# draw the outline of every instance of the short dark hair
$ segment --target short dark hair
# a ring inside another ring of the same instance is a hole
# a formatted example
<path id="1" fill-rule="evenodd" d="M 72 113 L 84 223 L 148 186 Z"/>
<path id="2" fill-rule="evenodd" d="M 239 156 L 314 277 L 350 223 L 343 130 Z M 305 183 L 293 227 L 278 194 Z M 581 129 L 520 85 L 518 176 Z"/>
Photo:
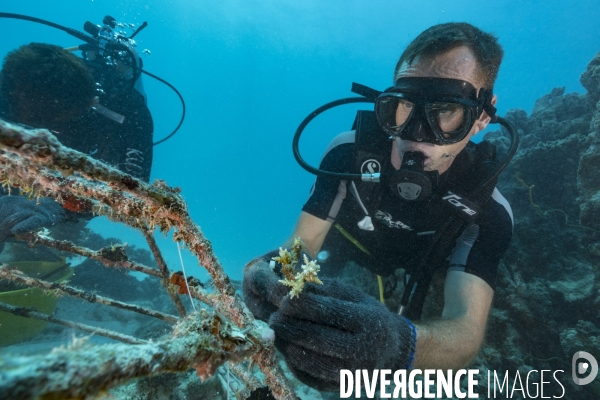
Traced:
<path id="1" fill-rule="evenodd" d="M 412 64 L 417 57 L 427 58 L 442 54 L 460 46 L 466 46 L 474 53 L 478 67 L 478 76 L 483 79 L 484 88 L 493 88 L 504 53 L 502 48 L 498 42 L 498 38 L 467 23 L 445 23 L 430 27 L 419 35 L 409 44 L 400 57 L 394 72 L 394 81 L 398 72 L 403 63 Z"/>
<path id="2" fill-rule="evenodd" d="M 8 105 L 9 118 L 17 122 L 23 122 L 41 127 L 48 127 L 54 120 L 77 118 L 88 112 L 96 92 L 95 82 L 91 72 L 81 59 L 58 46 L 39 43 L 31 43 L 11 52 L 5 57 L 0 75 L 0 94 L 5 100 Z"/>

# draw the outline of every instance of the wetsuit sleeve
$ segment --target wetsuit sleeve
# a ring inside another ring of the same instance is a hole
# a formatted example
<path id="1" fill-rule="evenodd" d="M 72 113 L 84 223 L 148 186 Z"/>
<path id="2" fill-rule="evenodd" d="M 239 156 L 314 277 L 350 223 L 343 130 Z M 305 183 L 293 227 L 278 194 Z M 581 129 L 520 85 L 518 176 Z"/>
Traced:
<path id="1" fill-rule="evenodd" d="M 494 200 L 490 199 L 485 215 L 476 225 L 469 227 L 457 241 L 457 245 L 451 256 L 449 270 L 457 270 L 466 272 L 479 277 L 489 284 L 492 289 L 496 289 L 496 278 L 498 266 L 501 259 L 509 246 L 512 235 L 512 222 L 510 214 L 505 207 Z"/>
<path id="2" fill-rule="evenodd" d="M 334 211 L 339 208 L 346 195 L 346 182 L 333 178 L 318 176 L 311 190 L 311 195 L 301 210 L 324 220 L 333 219 L 331 215 Z M 320 169 L 335 172 L 347 172 L 351 171 L 354 148 L 354 143 L 344 143 L 335 147 L 326 154 L 320 164 Z"/>

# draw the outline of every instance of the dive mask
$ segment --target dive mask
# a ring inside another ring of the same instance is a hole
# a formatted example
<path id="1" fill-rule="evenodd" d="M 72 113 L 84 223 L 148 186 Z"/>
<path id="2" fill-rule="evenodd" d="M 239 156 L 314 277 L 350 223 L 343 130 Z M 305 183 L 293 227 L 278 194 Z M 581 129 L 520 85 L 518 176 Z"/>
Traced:
<path id="1" fill-rule="evenodd" d="M 454 79 L 436 78 L 406 77 L 397 79 L 395 86 L 389 88 L 379 95 L 376 101 L 375 110 L 378 122 L 382 129 L 392 137 L 398 137 L 404 140 L 432 143 L 438 145 L 446 145 L 459 142 L 467 136 L 473 125 L 485 109 L 492 118 L 495 113 L 495 108 L 491 105 L 492 90 L 483 88 L 478 91 L 470 82 Z"/>

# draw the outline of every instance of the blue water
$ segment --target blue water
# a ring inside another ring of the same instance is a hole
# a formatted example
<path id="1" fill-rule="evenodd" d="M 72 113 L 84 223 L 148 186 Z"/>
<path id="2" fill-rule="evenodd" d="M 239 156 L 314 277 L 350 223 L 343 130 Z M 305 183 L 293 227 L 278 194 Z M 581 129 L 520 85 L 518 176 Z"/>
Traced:
<path id="1" fill-rule="evenodd" d="M 177 136 L 155 148 L 152 176 L 181 187 L 193 218 L 213 244 L 216 253 L 231 277 L 240 279 L 242 267 L 249 259 L 281 244 L 291 233 L 314 178 L 295 163 L 291 149 L 292 136 L 299 122 L 311 111 L 326 102 L 348 95 L 353 80 L 380 89 L 389 86 L 395 64 L 404 47 L 419 33 L 433 24 L 451 21 L 466 21 L 499 36 L 506 53 L 495 88 L 500 114 L 517 107 L 530 112 L 535 100 L 555 87 L 566 86 L 568 92 L 584 92 L 578 77 L 599 49 L 600 10 L 597 1 L 408 1 L 317 1 L 313 0 L 243 1 L 229 0 L 209 1 L 105 0 L 3 1 L 0 5 L 0 11 L 27 14 L 81 30 L 86 19 L 98 24 L 107 13 L 119 21 L 138 24 L 148 20 L 149 26 L 137 37 L 139 49 L 149 49 L 152 54 L 144 57 L 145 68 L 175 85 L 183 93 L 188 109 L 187 119 Z M 45 42 L 67 47 L 79 44 L 77 40 L 57 30 L 24 21 L 1 20 L 0 55 L 28 42 Z M 353 119 L 351 106 L 319 118 L 302 139 L 301 150 L 308 162 L 317 163 L 328 141 L 338 132 L 349 129 Z M 173 130 L 180 116 L 180 102 L 168 88 L 145 77 L 146 92 L 155 123 L 155 141 Z M 98 221 L 94 223 L 110 235 L 122 234 L 130 243 L 142 240 Z M 178 261 L 174 244 L 162 241 L 169 264 L 176 270 Z M 192 257 L 185 256 L 186 265 L 194 264 Z"/>

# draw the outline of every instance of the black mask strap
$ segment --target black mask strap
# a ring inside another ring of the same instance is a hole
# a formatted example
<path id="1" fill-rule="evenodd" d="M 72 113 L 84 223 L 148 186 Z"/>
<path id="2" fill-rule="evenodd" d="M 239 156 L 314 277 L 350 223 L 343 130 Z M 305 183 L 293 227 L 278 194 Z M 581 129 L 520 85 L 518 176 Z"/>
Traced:
<path id="1" fill-rule="evenodd" d="M 481 101 L 483 109 L 486 113 L 491 119 L 490 122 L 493 123 L 498 123 L 498 118 L 496 114 L 497 110 L 491 103 L 493 96 L 493 89 L 481 88 L 479 92 L 479 97 Z"/>

